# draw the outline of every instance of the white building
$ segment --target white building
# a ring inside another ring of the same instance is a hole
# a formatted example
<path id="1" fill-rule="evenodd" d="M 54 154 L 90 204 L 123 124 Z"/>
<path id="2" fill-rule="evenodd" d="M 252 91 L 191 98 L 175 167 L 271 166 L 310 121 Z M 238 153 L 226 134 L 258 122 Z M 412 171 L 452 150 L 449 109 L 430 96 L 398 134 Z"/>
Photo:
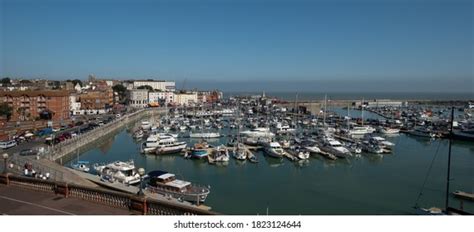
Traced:
<path id="1" fill-rule="evenodd" d="M 70 94 L 69 98 L 70 102 L 69 106 L 71 114 L 74 115 L 78 115 L 82 114 L 81 109 L 81 102 L 79 100 L 78 96 L 74 94 Z"/>
<path id="2" fill-rule="evenodd" d="M 150 86 L 155 90 L 165 91 L 169 91 L 174 92 L 175 90 L 175 82 L 173 81 L 153 80 L 137 80 L 133 82 L 133 86 L 135 89 L 141 86 L 146 86 L 146 85 Z"/>
<path id="3" fill-rule="evenodd" d="M 77 84 L 74 86 L 75 91 L 79 93 L 82 91 L 82 88 L 80 84 L 79 83 L 75 83 Z"/>
<path id="4" fill-rule="evenodd" d="M 138 108 L 142 108 L 147 106 L 149 102 L 148 99 L 148 90 L 144 89 L 135 89 L 128 92 L 130 93 L 129 104 L 132 107 Z"/>
<path id="5" fill-rule="evenodd" d="M 198 96 L 196 92 L 188 92 L 186 93 L 175 93 L 175 103 L 178 105 L 187 106 L 196 104 L 198 101 Z"/>
<path id="6" fill-rule="evenodd" d="M 174 92 L 164 91 L 157 91 L 153 92 L 149 92 L 148 95 L 148 99 L 149 103 L 159 103 L 163 101 L 164 101 L 169 104 L 169 103 L 173 103 L 175 99 L 174 94 L 175 96 Z"/>

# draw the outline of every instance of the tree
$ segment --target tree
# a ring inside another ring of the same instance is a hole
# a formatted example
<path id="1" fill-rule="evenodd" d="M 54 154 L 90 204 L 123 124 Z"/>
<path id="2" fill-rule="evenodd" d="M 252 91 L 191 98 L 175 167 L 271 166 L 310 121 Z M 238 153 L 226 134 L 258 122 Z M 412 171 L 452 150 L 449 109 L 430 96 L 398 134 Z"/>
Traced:
<path id="1" fill-rule="evenodd" d="M 4 77 L 6 78 L 2 78 L 0 82 L 1 82 L 3 86 L 7 86 L 11 84 L 11 79 L 8 77 Z"/>
<path id="2" fill-rule="evenodd" d="M 74 86 L 76 86 L 78 82 L 80 86 L 83 87 L 82 81 L 78 79 L 74 79 L 73 81 L 72 79 L 72 84 L 73 82 Z"/>
<path id="3" fill-rule="evenodd" d="M 4 103 L 0 104 L 0 115 L 5 116 L 7 117 L 7 121 L 9 121 L 11 117 L 13 110 L 12 106 L 11 108 L 7 103 Z"/>
<path id="4" fill-rule="evenodd" d="M 148 89 L 149 91 L 153 91 L 153 87 L 152 87 L 148 85 L 143 85 L 145 86 L 141 86 L 136 89 Z"/>
<path id="5" fill-rule="evenodd" d="M 126 97 L 126 90 L 127 92 L 126 86 L 125 88 L 122 84 L 118 84 L 112 87 L 113 91 L 118 93 L 120 101 L 123 101 Z"/>

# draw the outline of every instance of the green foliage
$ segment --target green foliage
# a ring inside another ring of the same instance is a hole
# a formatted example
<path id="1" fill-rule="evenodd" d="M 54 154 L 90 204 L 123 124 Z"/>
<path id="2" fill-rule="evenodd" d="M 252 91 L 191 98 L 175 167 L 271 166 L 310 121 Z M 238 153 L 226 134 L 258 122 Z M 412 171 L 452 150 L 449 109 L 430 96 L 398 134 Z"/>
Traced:
<path id="1" fill-rule="evenodd" d="M 6 78 L 2 78 L 0 81 L 4 86 L 12 84 L 11 83 L 11 79 L 8 77 L 4 77 Z"/>
<path id="2" fill-rule="evenodd" d="M 11 108 L 7 103 L 3 103 L 1 104 L 0 105 L 0 115 L 8 117 L 7 118 L 7 120 L 10 120 L 13 110 L 12 106 Z"/>
<path id="3" fill-rule="evenodd" d="M 143 85 L 145 86 L 141 86 L 136 89 L 148 89 L 149 91 L 153 91 L 153 87 L 152 87 L 148 85 Z"/>

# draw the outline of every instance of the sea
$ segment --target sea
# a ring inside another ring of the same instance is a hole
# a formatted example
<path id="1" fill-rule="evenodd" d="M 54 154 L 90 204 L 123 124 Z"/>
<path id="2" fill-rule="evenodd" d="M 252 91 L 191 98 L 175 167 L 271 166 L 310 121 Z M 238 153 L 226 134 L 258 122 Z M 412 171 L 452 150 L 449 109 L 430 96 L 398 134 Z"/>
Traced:
<path id="1" fill-rule="evenodd" d="M 437 100 L 441 101 L 456 100 L 466 101 L 470 100 L 474 100 L 474 92 L 458 93 L 451 93 L 447 92 L 443 93 L 435 92 L 326 92 L 279 92 L 276 91 L 272 92 L 224 92 L 224 97 L 258 95 L 266 94 L 266 96 L 273 97 L 289 101 L 293 101 L 296 99 L 303 101 L 320 100 L 324 100 L 326 95 L 329 100 L 355 100 L 364 99 L 366 100 L 375 99 L 410 100 Z"/>

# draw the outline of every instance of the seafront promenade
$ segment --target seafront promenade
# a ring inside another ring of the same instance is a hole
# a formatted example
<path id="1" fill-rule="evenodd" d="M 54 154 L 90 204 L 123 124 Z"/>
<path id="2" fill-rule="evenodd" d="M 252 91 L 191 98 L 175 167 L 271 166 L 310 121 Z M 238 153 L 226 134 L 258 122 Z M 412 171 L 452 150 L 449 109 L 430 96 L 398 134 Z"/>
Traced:
<path id="1" fill-rule="evenodd" d="M 151 199 L 142 195 L 124 193 L 97 188 L 84 186 L 77 184 L 58 181 L 44 180 L 7 174 L 0 174 L 0 213 L 12 215 L 82 215 L 89 215 L 93 214 L 100 215 L 127 215 L 131 214 L 146 215 L 212 215 L 217 213 L 210 211 L 157 199 Z"/>

